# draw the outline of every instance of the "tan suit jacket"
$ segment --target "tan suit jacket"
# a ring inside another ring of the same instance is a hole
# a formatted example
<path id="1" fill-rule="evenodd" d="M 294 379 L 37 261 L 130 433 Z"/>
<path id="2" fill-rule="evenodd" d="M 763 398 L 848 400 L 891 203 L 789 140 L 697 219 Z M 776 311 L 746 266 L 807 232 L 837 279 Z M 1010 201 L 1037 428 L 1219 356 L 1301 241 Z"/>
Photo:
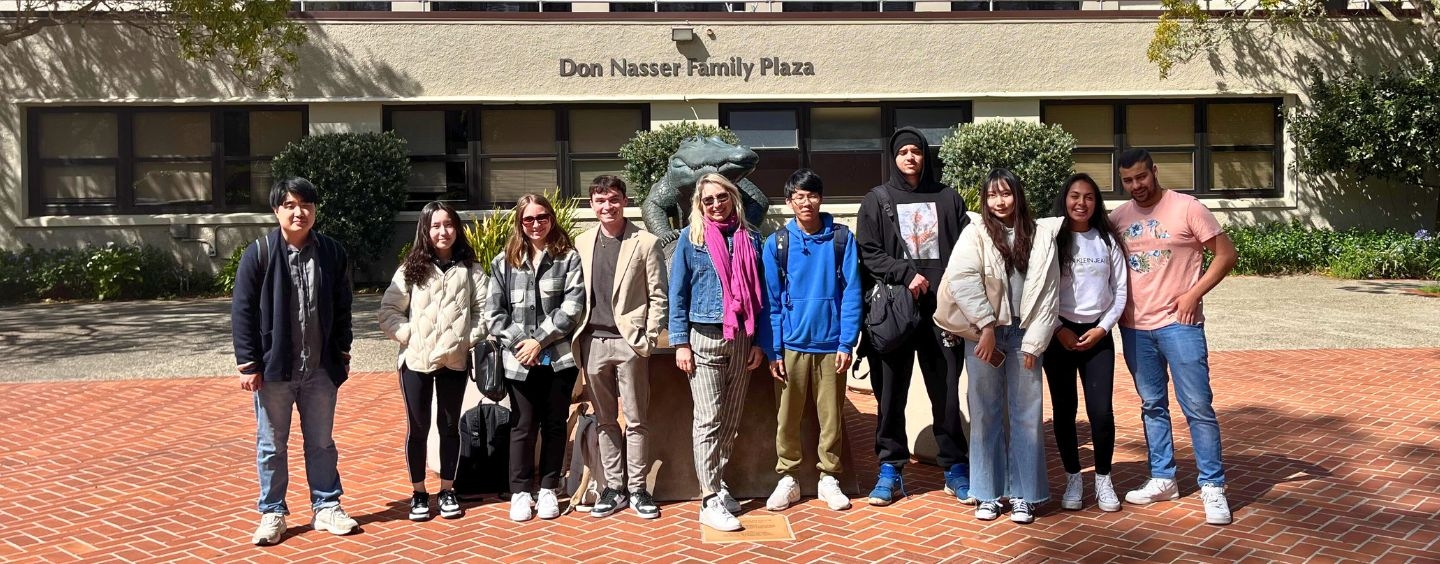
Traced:
<path id="1" fill-rule="evenodd" d="M 621 242 L 611 296 L 592 296 L 588 299 L 610 299 L 617 326 L 622 337 L 640 356 L 647 357 L 656 345 L 668 314 L 668 286 L 662 248 L 658 238 L 647 232 L 640 230 L 634 221 L 627 221 L 620 237 Z M 583 274 L 587 283 L 587 295 L 594 293 L 592 280 L 594 251 L 600 227 L 596 226 L 580 234 L 575 241 L 575 247 L 581 258 Z M 576 337 L 585 332 L 591 308 L 587 307 Z M 577 347 L 577 360 L 583 358 Z"/>

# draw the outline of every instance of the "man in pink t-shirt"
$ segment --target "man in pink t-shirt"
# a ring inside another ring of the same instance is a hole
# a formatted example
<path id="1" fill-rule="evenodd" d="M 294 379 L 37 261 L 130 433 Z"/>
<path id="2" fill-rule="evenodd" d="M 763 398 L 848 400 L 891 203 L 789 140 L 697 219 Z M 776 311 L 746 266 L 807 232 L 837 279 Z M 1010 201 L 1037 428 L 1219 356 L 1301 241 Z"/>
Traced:
<path id="1" fill-rule="evenodd" d="M 1126 502 L 1141 505 L 1178 498 L 1168 390 L 1169 379 L 1173 376 L 1175 392 L 1190 429 L 1207 523 L 1228 525 L 1232 518 L 1226 497 L 1219 427 L 1212 401 L 1202 300 L 1236 265 L 1236 248 L 1208 209 L 1194 197 L 1164 189 L 1159 184 L 1153 159 L 1144 149 L 1131 149 L 1121 154 L 1117 164 L 1123 185 L 1133 198 L 1110 213 L 1110 219 L 1125 243 L 1129 271 L 1127 303 L 1120 322 L 1125 361 L 1142 400 L 1142 419 L 1147 440 L 1150 478 L 1141 488 L 1126 493 Z M 1208 269 L 1203 267 L 1203 252 L 1208 249 L 1216 255 Z"/>

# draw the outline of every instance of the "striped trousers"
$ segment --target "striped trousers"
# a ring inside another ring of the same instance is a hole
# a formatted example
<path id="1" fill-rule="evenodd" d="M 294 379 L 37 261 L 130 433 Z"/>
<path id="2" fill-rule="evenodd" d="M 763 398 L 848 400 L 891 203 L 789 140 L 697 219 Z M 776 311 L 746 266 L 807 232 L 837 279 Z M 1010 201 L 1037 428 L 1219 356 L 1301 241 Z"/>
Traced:
<path id="1" fill-rule="evenodd" d="M 752 336 L 742 335 L 731 341 L 723 339 L 723 330 L 720 325 L 692 324 L 690 330 L 690 342 L 696 369 L 689 379 L 693 403 L 693 430 L 694 462 L 703 496 L 715 494 L 721 489 L 724 468 L 729 459 L 739 424 L 750 375 L 745 365 L 751 346 Z"/>

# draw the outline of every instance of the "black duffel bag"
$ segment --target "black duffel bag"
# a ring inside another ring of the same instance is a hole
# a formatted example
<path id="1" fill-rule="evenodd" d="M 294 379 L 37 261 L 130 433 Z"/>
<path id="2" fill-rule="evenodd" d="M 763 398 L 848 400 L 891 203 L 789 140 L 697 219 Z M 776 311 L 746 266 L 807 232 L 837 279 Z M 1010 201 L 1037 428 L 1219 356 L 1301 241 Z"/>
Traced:
<path id="1" fill-rule="evenodd" d="M 867 339 L 871 348 L 877 353 L 888 353 L 898 348 L 906 341 L 919 325 L 921 320 L 920 312 L 915 300 L 907 287 L 902 285 L 881 283 L 875 285 L 866 297 L 865 304 L 866 312 L 864 321 Z"/>

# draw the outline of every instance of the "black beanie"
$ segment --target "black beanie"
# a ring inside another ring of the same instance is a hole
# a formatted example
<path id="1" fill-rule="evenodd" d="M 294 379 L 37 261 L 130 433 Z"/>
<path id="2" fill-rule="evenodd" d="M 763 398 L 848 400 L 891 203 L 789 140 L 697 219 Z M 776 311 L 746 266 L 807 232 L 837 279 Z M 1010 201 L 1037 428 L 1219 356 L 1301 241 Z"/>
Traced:
<path id="1" fill-rule="evenodd" d="M 899 131 L 893 137 L 891 143 L 891 155 L 897 155 L 902 148 L 908 145 L 914 145 L 918 148 L 924 149 L 926 145 L 924 141 L 919 135 L 912 131 Z"/>

